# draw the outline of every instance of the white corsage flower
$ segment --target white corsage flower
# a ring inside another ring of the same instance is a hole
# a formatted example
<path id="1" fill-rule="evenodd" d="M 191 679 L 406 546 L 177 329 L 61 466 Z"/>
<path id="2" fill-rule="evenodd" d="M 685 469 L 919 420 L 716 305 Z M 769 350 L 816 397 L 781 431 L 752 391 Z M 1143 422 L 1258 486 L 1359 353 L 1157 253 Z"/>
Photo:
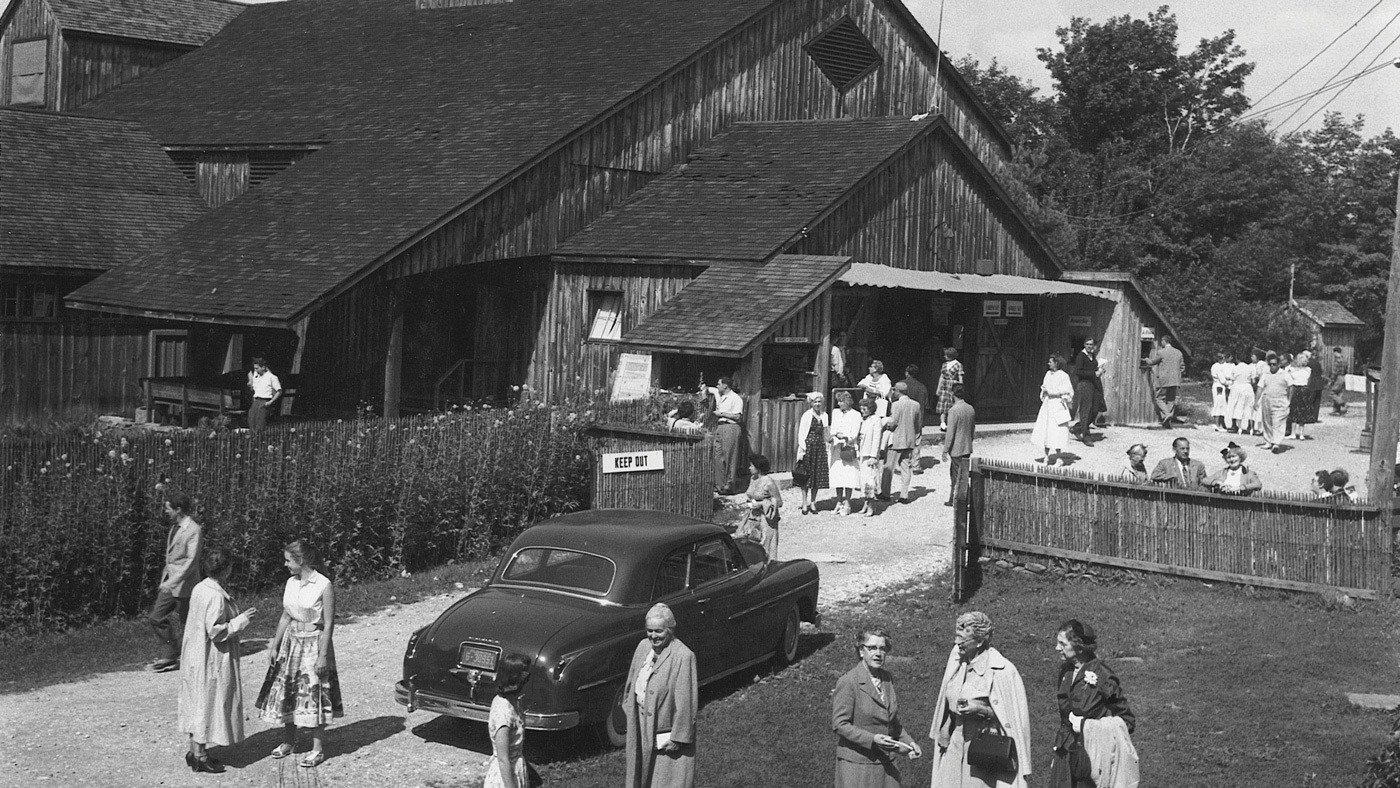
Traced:
<path id="1" fill-rule="evenodd" d="M 1098 681 L 1097 675 L 1092 671 L 1086 671 L 1083 676 L 1085 683 L 1091 686 L 1096 686 Z"/>

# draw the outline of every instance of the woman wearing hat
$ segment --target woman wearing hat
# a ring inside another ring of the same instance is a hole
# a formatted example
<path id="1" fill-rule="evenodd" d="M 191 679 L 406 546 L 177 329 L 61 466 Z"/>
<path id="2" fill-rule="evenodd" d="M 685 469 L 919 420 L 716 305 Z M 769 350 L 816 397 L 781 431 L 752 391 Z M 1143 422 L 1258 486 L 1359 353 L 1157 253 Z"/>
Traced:
<path id="1" fill-rule="evenodd" d="M 1116 675 L 1107 664 L 1096 656 L 1096 635 L 1092 627 L 1077 620 L 1070 620 L 1058 627 L 1055 650 L 1062 656 L 1057 693 L 1061 722 L 1056 738 L 1049 782 L 1050 788 L 1136 788 L 1139 783 L 1138 757 L 1130 738 L 1135 719 Z"/>

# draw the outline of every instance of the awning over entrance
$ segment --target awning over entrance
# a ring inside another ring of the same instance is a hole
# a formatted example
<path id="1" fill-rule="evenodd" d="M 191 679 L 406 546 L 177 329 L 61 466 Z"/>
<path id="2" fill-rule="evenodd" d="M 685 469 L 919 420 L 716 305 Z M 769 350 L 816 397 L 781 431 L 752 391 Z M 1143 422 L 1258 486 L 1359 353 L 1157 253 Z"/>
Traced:
<path id="1" fill-rule="evenodd" d="M 839 280 L 850 285 L 880 287 L 952 293 L 1032 296 L 1039 295 L 1081 295 L 1117 301 L 1120 296 L 1116 290 L 1061 281 L 1002 274 L 982 275 L 910 270 L 869 263 L 854 263 Z"/>
<path id="2" fill-rule="evenodd" d="M 707 269 L 664 305 L 622 336 L 623 346 L 647 350 L 732 357 L 744 357 L 780 324 L 793 316 L 837 280 L 849 263 L 849 257 L 781 255 L 761 266 L 715 265 Z"/>

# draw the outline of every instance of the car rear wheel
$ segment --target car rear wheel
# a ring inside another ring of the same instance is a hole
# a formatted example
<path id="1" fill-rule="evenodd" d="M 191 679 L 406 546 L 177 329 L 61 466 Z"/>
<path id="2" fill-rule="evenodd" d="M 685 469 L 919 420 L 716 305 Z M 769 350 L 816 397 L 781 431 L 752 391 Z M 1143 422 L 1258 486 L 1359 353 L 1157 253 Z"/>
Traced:
<path id="1" fill-rule="evenodd" d="M 625 686 L 619 686 L 610 705 L 608 715 L 599 723 L 595 727 L 595 733 L 600 743 L 611 748 L 619 749 L 626 746 L 627 729 L 625 712 L 622 707 L 623 695 Z"/>
<path id="2" fill-rule="evenodd" d="M 789 610 L 783 622 L 775 656 L 776 661 L 782 665 L 791 665 L 797 661 L 799 648 L 800 626 L 800 615 L 798 606 L 794 603 Z"/>

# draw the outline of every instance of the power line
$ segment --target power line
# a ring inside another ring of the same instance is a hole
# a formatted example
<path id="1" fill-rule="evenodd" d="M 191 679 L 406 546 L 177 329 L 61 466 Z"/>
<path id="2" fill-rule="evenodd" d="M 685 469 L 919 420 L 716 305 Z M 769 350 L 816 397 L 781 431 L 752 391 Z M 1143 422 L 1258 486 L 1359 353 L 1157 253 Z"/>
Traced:
<path id="1" fill-rule="evenodd" d="M 1343 37 L 1354 29 L 1382 4 L 1385 0 L 1379 0 L 1368 9 L 1354 22 L 1347 28 L 1340 33 L 1306 62 L 1268 92 L 1255 101 L 1261 103 L 1280 89 L 1325 53 Z"/>
<path id="2" fill-rule="evenodd" d="M 1398 12 L 1383 26 L 1335 73 L 1328 80 L 1329 82 L 1335 79 L 1370 47 L 1370 45 L 1400 17 L 1400 12 Z M 1306 102 L 1296 109 L 1286 118 L 1277 125 L 1280 128 L 1285 125 L 1294 117 L 1306 106 Z"/>
<path id="3" fill-rule="evenodd" d="M 1316 116 L 1339 98 L 1355 82 L 1355 79 L 1340 88 L 1324 103 L 1293 129 L 1291 133 L 1296 133 L 1304 127 Z M 1366 65 L 1369 70 L 1400 38 L 1399 33 Z"/>

